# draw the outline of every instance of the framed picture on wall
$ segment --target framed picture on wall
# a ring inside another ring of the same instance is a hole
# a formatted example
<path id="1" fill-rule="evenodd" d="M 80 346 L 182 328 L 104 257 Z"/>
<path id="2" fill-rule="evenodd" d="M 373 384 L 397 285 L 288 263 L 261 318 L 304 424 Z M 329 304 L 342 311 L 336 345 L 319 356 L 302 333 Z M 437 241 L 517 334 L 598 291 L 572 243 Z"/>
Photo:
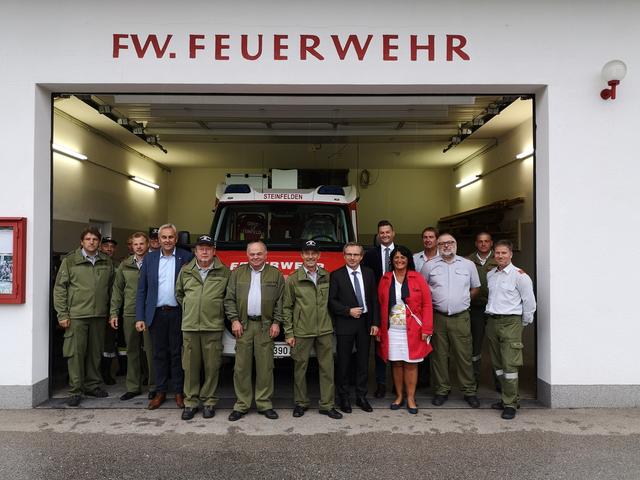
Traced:
<path id="1" fill-rule="evenodd" d="M 0 304 L 20 304 L 25 303 L 26 243 L 26 218 L 14 218 L 0 217 Z"/>

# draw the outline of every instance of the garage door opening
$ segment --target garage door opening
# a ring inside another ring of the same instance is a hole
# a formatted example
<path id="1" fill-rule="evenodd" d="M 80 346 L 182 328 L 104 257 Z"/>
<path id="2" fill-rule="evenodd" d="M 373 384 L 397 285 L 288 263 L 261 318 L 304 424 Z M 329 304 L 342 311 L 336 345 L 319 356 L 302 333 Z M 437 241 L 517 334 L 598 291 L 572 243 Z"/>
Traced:
<path id="1" fill-rule="evenodd" d="M 374 245 L 377 221 L 389 219 L 396 229 L 395 243 L 405 245 L 415 252 L 422 251 L 421 231 L 430 225 L 452 233 L 458 241 L 458 255 L 473 254 L 475 235 L 482 230 L 515 243 L 514 262 L 535 280 L 534 98 L 529 95 L 225 95 L 85 94 L 77 92 L 53 95 L 53 144 L 87 157 L 82 160 L 53 147 L 52 253 L 56 267 L 61 256 L 78 247 L 80 231 L 90 222 L 106 226 L 103 232 L 118 241 L 115 260 L 127 257 L 128 235 L 170 222 L 190 233 L 190 240 L 211 230 L 217 185 L 255 178 L 269 185 L 274 170 L 294 170 L 298 188 L 307 188 L 326 184 L 355 187 L 358 196 L 357 237 L 366 246 Z M 66 395 L 66 363 L 62 355 L 62 336 L 52 311 L 51 331 L 50 392 L 53 406 Z M 525 364 L 520 373 L 522 398 L 536 400 L 535 325 L 525 330 Z M 283 406 L 291 405 L 291 371 L 283 360 L 276 377 L 276 395 Z M 480 386 L 480 398 L 495 398 L 489 355 L 485 339 Z M 233 390 L 229 371 L 221 379 L 222 406 L 233 401 Z M 130 406 L 116 400 L 124 390 L 123 377 L 116 376 L 117 384 L 109 387 L 111 406 Z M 420 388 L 418 396 L 431 396 L 429 388 Z M 112 361 L 112 374 L 116 374 L 118 361 Z"/>

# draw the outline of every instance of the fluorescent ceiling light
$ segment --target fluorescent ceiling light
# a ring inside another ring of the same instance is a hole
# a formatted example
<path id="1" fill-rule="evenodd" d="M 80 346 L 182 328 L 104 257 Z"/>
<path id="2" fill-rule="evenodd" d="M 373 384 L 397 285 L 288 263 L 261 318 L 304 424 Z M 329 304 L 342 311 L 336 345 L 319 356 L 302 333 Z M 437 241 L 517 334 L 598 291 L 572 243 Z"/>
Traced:
<path id="1" fill-rule="evenodd" d="M 459 189 L 460 189 L 471 184 L 476 182 L 476 181 L 480 180 L 481 176 L 482 175 L 472 175 L 474 176 L 467 177 L 463 179 L 458 183 L 454 186 Z"/>
<path id="2" fill-rule="evenodd" d="M 533 155 L 534 154 L 534 150 L 531 146 L 531 148 L 529 148 L 516 155 L 516 159 L 524 159 Z"/>
<path id="3" fill-rule="evenodd" d="M 329 96 L 315 95 L 284 96 L 276 95 L 272 96 L 226 95 L 127 95 L 114 95 L 114 104 L 149 104 L 153 105 L 164 104 L 193 105 L 316 105 L 323 106 L 327 105 L 344 106 L 398 105 L 475 105 L 475 96 L 435 96 L 419 95 L 405 96 L 401 95 L 395 96 L 369 95 L 347 96 Z"/>
<path id="4" fill-rule="evenodd" d="M 83 161 L 88 159 L 87 156 L 68 147 L 61 145 L 53 143 L 51 148 L 56 152 L 75 159 Z"/>
<path id="5" fill-rule="evenodd" d="M 130 176 L 129 178 L 133 181 L 151 188 L 157 190 L 159 189 L 159 185 L 156 184 L 150 181 L 140 177 L 134 176 Z"/>

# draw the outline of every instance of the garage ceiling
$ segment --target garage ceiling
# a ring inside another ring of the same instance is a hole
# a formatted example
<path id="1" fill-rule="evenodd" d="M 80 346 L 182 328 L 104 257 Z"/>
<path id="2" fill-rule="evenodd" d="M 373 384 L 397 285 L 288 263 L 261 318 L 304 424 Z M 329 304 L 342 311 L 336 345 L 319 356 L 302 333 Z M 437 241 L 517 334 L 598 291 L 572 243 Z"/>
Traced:
<path id="1" fill-rule="evenodd" d="M 75 96 L 55 99 L 56 114 L 72 117 L 102 134 L 171 168 L 184 167 L 248 168 L 387 168 L 450 167 L 490 145 L 511 129 L 532 118 L 532 101 L 518 99 L 478 129 L 459 145 L 443 153 L 462 124 L 473 121 L 501 97 L 495 96 L 421 96 L 365 97 L 357 96 L 245 96 L 140 95 L 101 95 L 89 97 L 92 104 L 110 106 L 115 116 L 132 120 L 143 126 L 145 135 L 155 135 L 167 153 L 148 143 Z"/>

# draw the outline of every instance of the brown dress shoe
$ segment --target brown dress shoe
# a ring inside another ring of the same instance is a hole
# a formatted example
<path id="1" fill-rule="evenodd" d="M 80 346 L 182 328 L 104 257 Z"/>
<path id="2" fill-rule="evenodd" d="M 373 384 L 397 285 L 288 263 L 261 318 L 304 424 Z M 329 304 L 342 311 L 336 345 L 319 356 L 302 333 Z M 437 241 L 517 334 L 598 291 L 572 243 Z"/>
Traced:
<path id="1" fill-rule="evenodd" d="M 166 398 L 166 393 L 162 392 L 158 392 L 153 399 L 149 402 L 148 407 L 149 410 L 153 410 L 158 408 L 165 402 Z"/>
<path id="2" fill-rule="evenodd" d="M 184 399 L 184 394 L 180 393 L 176 393 L 175 397 L 175 401 L 178 408 L 185 408 Z"/>

